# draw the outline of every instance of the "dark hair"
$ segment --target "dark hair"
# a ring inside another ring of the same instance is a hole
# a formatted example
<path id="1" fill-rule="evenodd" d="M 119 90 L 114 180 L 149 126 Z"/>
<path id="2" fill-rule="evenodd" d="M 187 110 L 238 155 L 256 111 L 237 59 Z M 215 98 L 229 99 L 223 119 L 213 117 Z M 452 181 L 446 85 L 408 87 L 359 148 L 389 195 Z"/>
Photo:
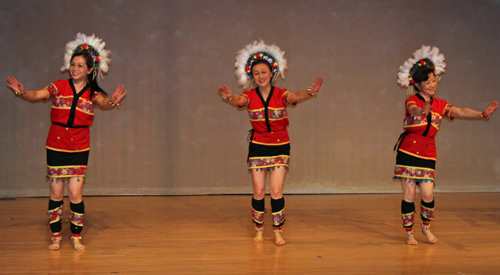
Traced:
<path id="1" fill-rule="evenodd" d="M 258 64 L 263 64 L 267 65 L 269 69 L 272 74 L 272 76 L 274 76 L 274 72 L 273 71 L 272 66 L 269 62 L 264 59 L 257 59 L 251 64 L 250 71 L 252 74 L 253 76 L 253 67 Z"/>
<path id="2" fill-rule="evenodd" d="M 87 78 L 89 82 L 91 90 L 91 96 L 92 98 L 95 92 L 100 92 L 107 96 L 108 94 L 101 88 L 100 87 L 97 82 L 97 76 L 96 74 L 93 78 L 93 74 L 95 70 L 95 67 L 94 69 L 91 73 L 87 75 Z M 93 68 L 94 61 L 93 60 L 92 56 L 88 50 L 84 50 L 73 54 L 71 58 L 71 62 L 75 56 L 82 56 L 85 58 L 85 62 L 88 68 Z"/>
<path id="3" fill-rule="evenodd" d="M 412 79 L 414 80 L 414 83 L 412 84 L 417 92 L 419 92 L 419 89 L 415 84 L 427 81 L 429 78 L 429 74 L 432 73 L 435 77 L 435 73 L 433 69 L 426 66 L 421 66 L 416 69 L 415 70 L 412 75 Z"/>

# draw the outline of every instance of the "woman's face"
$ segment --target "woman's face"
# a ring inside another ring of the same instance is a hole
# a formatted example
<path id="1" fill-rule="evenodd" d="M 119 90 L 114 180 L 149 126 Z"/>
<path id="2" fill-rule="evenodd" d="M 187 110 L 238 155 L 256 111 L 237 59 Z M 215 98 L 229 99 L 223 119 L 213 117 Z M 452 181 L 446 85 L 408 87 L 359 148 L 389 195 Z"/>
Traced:
<path id="1" fill-rule="evenodd" d="M 70 74 L 73 80 L 83 80 L 87 81 L 87 75 L 91 73 L 93 69 L 93 68 L 88 69 L 90 68 L 87 67 L 85 58 L 82 56 L 74 56 L 70 64 Z"/>
<path id="2" fill-rule="evenodd" d="M 427 81 L 415 84 L 420 91 L 418 92 L 424 95 L 430 96 L 434 96 L 436 91 L 437 85 L 437 81 L 435 77 L 434 73 L 429 73 L 428 77 L 429 77 Z"/>
<path id="3" fill-rule="evenodd" d="M 254 83 L 259 87 L 263 88 L 269 86 L 272 78 L 272 74 L 269 68 L 266 64 L 260 63 L 255 65 L 254 65 L 252 69 L 252 75 Z"/>

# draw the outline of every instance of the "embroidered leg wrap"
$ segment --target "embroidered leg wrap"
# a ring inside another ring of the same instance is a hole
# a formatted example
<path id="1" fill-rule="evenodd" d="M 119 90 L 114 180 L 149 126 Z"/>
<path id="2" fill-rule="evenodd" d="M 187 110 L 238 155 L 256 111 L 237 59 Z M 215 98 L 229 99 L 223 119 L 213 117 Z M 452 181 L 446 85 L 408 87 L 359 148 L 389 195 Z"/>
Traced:
<path id="1" fill-rule="evenodd" d="M 73 237 L 77 238 L 79 237 L 83 227 L 84 213 L 85 212 L 84 207 L 84 203 L 83 201 L 77 204 L 70 203 L 71 215 L 71 232 L 73 233 Z"/>
<path id="2" fill-rule="evenodd" d="M 273 227 L 276 229 L 273 231 L 277 232 L 282 233 L 282 228 L 281 228 L 285 221 L 285 202 L 284 197 L 281 198 L 276 200 L 271 198 L 272 215 L 273 219 Z"/>
<path id="3" fill-rule="evenodd" d="M 253 221 L 256 225 L 256 231 L 260 231 L 263 229 L 264 221 L 265 202 L 264 199 L 260 200 L 256 200 L 256 199 L 252 197 L 252 219 Z"/>
<path id="4" fill-rule="evenodd" d="M 405 201 L 406 200 L 402 200 L 401 208 L 402 216 L 403 226 L 407 232 L 412 232 L 412 228 L 414 221 L 415 207 L 414 203 L 410 203 Z"/>
<path id="5" fill-rule="evenodd" d="M 423 222 L 423 227 L 429 228 L 430 226 L 430 221 L 433 221 L 434 219 L 434 199 L 432 202 L 428 203 L 427 203 L 422 200 L 421 201 L 421 218 Z"/>
<path id="6" fill-rule="evenodd" d="M 54 201 L 49 199 L 48 212 L 50 228 L 53 233 L 58 233 L 62 230 L 61 219 L 62 221 L 63 207 L 63 201 Z"/>

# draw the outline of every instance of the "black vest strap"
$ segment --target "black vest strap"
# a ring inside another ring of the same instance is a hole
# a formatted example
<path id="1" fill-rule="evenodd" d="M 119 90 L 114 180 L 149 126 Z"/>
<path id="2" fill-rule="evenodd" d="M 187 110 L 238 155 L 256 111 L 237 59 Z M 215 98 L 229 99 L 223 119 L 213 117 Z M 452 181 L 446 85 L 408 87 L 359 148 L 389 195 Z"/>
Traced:
<path id="1" fill-rule="evenodd" d="M 428 132 L 429 132 L 432 120 L 432 112 L 428 112 L 430 113 L 427 116 L 427 124 L 426 129 L 422 135 L 425 136 L 427 136 Z M 426 100 L 418 93 L 415 95 L 420 99 L 424 101 L 425 104 Z M 431 104 L 432 106 L 433 102 L 434 99 L 431 95 Z"/>
<path id="2" fill-rule="evenodd" d="M 88 88 L 89 87 L 89 83 L 87 83 L 85 87 L 78 93 L 77 93 L 73 83 L 73 79 L 69 79 L 69 83 L 71 88 L 73 92 L 73 98 L 72 105 L 70 110 L 70 114 L 68 119 L 67 126 L 63 126 L 66 127 L 72 127 L 73 126 L 76 112 L 76 109 L 79 99 Z"/>
<path id="3" fill-rule="evenodd" d="M 267 98 L 267 100 L 264 100 L 262 95 L 259 89 L 259 87 L 256 87 L 256 91 L 264 107 L 265 122 L 267 127 L 267 132 L 271 132 L 271 128 L 269 118 L 269 113 L 268 109 L 269 103 L 273 95 L 274 90 L 274 86 L 271 86 L 271 90 Z"/>

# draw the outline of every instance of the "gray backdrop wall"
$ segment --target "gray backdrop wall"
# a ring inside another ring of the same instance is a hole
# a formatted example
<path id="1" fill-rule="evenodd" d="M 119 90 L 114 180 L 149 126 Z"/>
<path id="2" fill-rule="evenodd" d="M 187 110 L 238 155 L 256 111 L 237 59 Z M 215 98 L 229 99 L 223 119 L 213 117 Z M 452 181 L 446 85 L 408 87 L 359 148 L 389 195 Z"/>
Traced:
<path id="1" fill-rule="evenodd" d="M 266 43 L 276 43 L 286 52 L 289 68 L 284 81 L 278 81 L 277 86 L 294 91 L 306 89 L 317 76 L 324 76 L 325 83 L 318 97 L 289 109 L 292 160 L 285 188 L 286 193 L 343 193 L 400 192 L 399 183 L 391 180 L 395 158 L 392 148 L 402 130 L 405 93 L 396 83 L 398 68 L 417 49 L 424 45 L 436 45 L 446 56 L 447 69 L 436 95 L 457 106 L 483 110 L 491 100 L 500 100 L 498 89 L 500 54 L 500 2 L 454 0 L 440 1 L 362 0 L 342 1 L 93 1 L 1 0 L 0 5 L 0 75 L 3 80 L 12 74 L 30 89 L 39 89 L 58 79 L 66 79 L 69 75 L 60 72 L 65 44 L 80 32 L 102 37 L 113 54 L 110 71 L 100 86 L 112 93 L 118 83 L 124 84 L 129 93 L 120 110 L 106 111 L 97 110 L 94 124 L 91 128 L 91 150 L 85 195 L 148 194 L 227 194 L 251 193 L 250 176 L 245 162 L 247 151 L 247 131 L 251 128 L 246 111 L 240 111 L 221 100 L 216 93 L 218 86 L 225 84 L 239 94 L 233 71 L 236 52 L 252 41 L 262 38 Z M 45 141 L 49 127 L 50 102 L 31 103 L 17 97 L 4 85 L 0 97 L 0 197 L 49 195 L 45 180 Z M 438 135 L 437 192 L 500 191 L 500 159 L 498 142 L 500 117 L 498 113 L 489 121 L 456 120 L 444 121 Z"/>

